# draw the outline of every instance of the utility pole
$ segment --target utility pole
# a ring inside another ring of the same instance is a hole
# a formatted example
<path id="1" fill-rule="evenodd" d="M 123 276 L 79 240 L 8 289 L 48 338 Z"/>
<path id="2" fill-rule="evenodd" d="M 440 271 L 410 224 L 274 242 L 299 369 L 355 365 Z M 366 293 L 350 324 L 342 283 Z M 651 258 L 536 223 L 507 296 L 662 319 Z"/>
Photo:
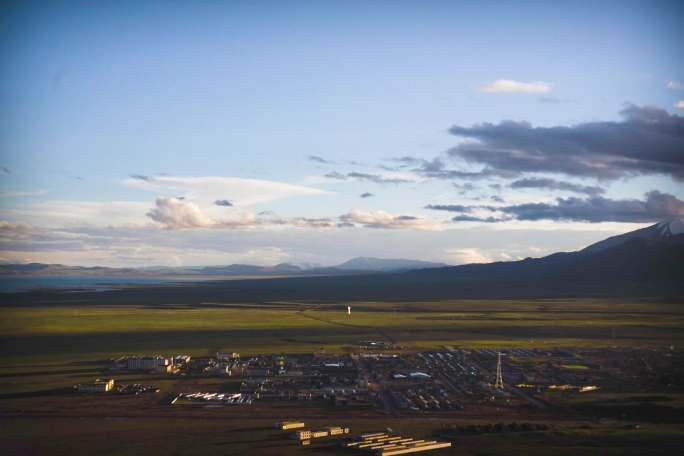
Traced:
<path id="1" fill-rule="evenodd" d="M 502 375 L 501 354 L 501 352 L 498 352 L 498 358 L 496 376 L 496 380 L 494 386 L 495 389 L 503 390 L 504 388 L 503 380 Z"/>

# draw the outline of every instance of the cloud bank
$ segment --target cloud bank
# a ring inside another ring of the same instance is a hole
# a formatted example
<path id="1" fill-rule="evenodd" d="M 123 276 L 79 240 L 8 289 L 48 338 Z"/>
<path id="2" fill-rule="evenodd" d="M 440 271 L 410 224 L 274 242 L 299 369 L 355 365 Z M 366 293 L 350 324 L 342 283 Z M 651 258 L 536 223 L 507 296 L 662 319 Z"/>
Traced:
<path id="1" fill-rule="evenodd" d="M 684 217 L 684 202 L 673 195 L 654 190 L 645 194 L 644 199 L 611 199 L 600 196 L 560 198 L 551 203 L 544 202 L 499 206 L 427 205 L 426 209 L 446 211 L 460 213 L 452 218 L 455 223 L 464 221 L 494 223 L 513 220 L 524 221 L 537 221 L 541 220 L 562 221 L 572 221 L 596 223 L 603 222 L 651 223 L 674 218 Z M 494 214 L 489 216 L 473 215 L 488 211 Z"/>
<path id="2" fill-rule="evenodd" d="M 553 190 L 557 190 L 590 195 L 597 195 L 606 192 L 603 188 L 596 186 L 588 186 L 571 183 L 548 178 L 525 178 L 511 182 L 510 187 L 514 189 L 526 189 L 530 188 L 534 189 Z"/>
<path id="3" fill-rule="evenodd" d="M 469 177 L 516 176 L 522 173 L 558 173 L 573 176 L 612 179 L 650 174 L 668 175 L 677 180 L 684 180 L 684 118 L 659 108 L 630 105 L 621 112 L 622 121 L 587 122 L 572 126 L 534 127 L 526 122 L 505 121 L 498 124 L 484 123 L 470 127 L 454 126 L 449 129 L 452 134 L 469 140 L 449 150 L 447 155 L 485 168 Z M 432 164 L 423 164 L 421 172 L 447 177 L 442 163 L 437 162 Z"/>
<path id="4" fill-rule="evenodd" d="M 439 229 L 440 225 L 438 222 L 410 215 L 396 215 L 383 211 L 365 211 L 358 209 L 354 209 L 347 214 L 340 216 L 340 221 L 343 223 L 358 225 L 368 228 L 393 229 L 405 229 L 434 230 Z"/>

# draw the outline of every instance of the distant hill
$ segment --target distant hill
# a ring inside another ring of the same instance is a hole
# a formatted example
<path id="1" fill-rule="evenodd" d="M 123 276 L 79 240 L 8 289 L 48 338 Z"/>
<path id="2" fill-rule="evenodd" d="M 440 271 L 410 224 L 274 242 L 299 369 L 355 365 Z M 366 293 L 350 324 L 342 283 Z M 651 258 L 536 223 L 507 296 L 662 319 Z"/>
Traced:
<path id="1" fill-rule="evenodd" d="M 445 267 L 447 265 L 443 263 L 436 263 L 416 260 L 396 259 L 387 259 L 368 257 L 358 257 L 347 261 L 333 268 L 347 271 L 351 270 L 358 271 L 374 271 L 378 272 L 410 270 Z"/>
<path id="2" fill-rule="evenodd" d="M 10 264 L 0 265 L 0 275 L 65 276 L 103 276 L 126 277 L 161 277 L 186 276 L 239 276 L 252 277 L 257 276 L 344 275 L 373 272 L 374 273 L 395 272 L 447 266 L 442 263 L 433 263 L 424 261 L 400 259 L 385 259 L 365 257 L 360 257 L 352 259 L 337 266 L 325 267 L 316 266 L 310 267 L 304 267 L 288 263 L 283 263 L 272 266 L 261 266 L 245 264 L 233 264 L 222 266 L 188 267 L 154 267 L 132 268 L 89 267 L 34 263 L 26 264 Z"/>

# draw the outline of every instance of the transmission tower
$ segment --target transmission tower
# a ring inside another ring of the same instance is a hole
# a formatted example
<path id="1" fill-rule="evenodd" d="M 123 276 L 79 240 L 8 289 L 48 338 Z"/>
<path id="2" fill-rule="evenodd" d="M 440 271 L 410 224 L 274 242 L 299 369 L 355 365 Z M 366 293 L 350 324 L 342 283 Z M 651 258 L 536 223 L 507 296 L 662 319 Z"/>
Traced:
<path id="1" fill-rule="evenodd" d="M 502 375 L 501 356 L 501 352 L 498 352 L 498 358 L 496 376 L 496 380 L 494 386 L 495 389 L 503 390 L 504 388 L 503 380 Z"/>

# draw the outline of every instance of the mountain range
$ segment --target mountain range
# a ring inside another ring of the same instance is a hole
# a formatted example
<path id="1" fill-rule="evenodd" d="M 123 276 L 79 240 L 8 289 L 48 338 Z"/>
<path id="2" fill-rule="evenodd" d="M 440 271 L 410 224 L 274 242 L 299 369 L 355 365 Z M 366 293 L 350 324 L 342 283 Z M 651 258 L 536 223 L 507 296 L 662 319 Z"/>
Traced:
<path id="1" fill-rule="evenodd" d="M 0 276 L 100 276 L 123 277 L 210 276 L 242 276 L 246 277 L 263 276 L 332 275 L 366 273 L 397 272 L 428 268 L 438 268 L 447 266 L 446 264 L 415 260 L 374 258 L 370 257 L 357 257 L 335 266 L 330 267 L 299 265 L 283 263 L 272 266 L 261 266 L 246 264 L 233 264 L 222 266 L 184 267 L 166 267 L 122 268 L 72 266 L 57 264 L 30 263 L 26 264 L 8 264 L 0 265 Z"/>
<path id="2" fill-rule="evenodd" d="M 200 268 L 193 270 L 199 281 L 180 287 L 152 287 L 141 289 L 124 289 L 97 299 L 114 304 L 137 298 L 136 293 L 155 294 L 160 302 L 171 299 L 188 303 L 264 301 L 286 299 L 295 299 L 322 302 L 338 302 L 342 300 L 405 300 L 428 299 L 554 297 L 608 296 L 621 297 L 671 297 L 684 298 L 684 224 L 680 218 L 659 223 L 649 227 L 606 239 L 574 252 L 559 252 L 540 258 L 527 258 L 523 260 L 454 266 L 404 260 L 382 260 L 370 258 L 358 258 L 332 268 L 317 268 L 306 270 L 290 265 L 279 265 L 269 268 L 245 265 Z M 15 267 L 25 271 L 58 270 L 54 265 L 0 266 L 5 273 Z M 231 280 L 200 281 L 202 277 L 211 274 L 219 276 L 233 274 L 239 276 Z M 266 276 L 258 280 L 241 280 L 250 275 Z"/>

